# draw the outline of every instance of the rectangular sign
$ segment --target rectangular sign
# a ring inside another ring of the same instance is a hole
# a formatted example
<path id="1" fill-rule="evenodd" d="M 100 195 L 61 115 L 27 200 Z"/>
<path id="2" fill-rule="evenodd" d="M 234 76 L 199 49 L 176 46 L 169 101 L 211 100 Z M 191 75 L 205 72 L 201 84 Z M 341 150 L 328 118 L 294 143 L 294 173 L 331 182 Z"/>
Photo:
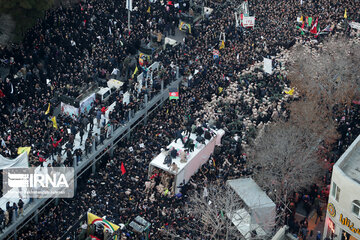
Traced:
<path id="1" fill-rule="evenodd" d="M 3 193 L 12 198 L 17 198 L 21 195 L 21 198 L 72 198 L 74 195 L 74 168 L 70 167 L 57 167 L 51 168 L 39 167 L 37 168 L 27 168 L 5 169 L 3 171 Z"/>
<path id="2" fill-rule="evenodd" d="M 74 118 L 79 116 L 79 108 L 77 108 L 68 104 L 61 102 L 61 113 L 65 115 L 67 114 Z"/>
<path id="3" fill-rule="evenodd" d="M 269 74 L 272 74 L 272 60 L 267 58 L 264 58 L 264 71 Z"/>
<path id="4" fill-rule="evenodd" d="M 242 26 L 245 27 L 254 27 L 255 23 L 255 17 L 246 17 L 244 16 L 242 20 Z"/>
<path id="5" fill-rule="evenodd" d="M 92 94 L 88 97 L 80 102 L 80 112 L 82 113 L 86 113 L 84 112 L 88 113 L 91 109 L 93 106 L 94 101 L 95 103 L 95 93 Z"/>

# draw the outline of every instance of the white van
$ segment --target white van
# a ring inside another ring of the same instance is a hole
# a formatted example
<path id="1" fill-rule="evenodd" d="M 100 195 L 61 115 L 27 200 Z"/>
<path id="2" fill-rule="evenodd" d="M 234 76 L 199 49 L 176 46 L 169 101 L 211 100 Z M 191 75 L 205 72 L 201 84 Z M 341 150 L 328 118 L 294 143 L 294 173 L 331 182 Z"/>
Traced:
<path id="1" fill-rule="evenodd" d="M 111 94 L 112 93 L 111 88 L 107 88 L 109 87 L 105 88 L 100 88 L 100 89 L 96 94 L 96 99 L 102 103 L 107 101 Z"/>

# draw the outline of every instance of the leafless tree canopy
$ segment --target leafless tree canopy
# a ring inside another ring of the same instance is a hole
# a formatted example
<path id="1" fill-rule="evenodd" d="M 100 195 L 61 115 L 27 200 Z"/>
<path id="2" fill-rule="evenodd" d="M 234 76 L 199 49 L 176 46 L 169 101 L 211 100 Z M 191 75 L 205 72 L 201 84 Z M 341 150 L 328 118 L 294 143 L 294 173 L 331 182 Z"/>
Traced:
<path id="1" fill-rule="evenodd" d="M 331 109 L 327 106 L 320 105 L 315 101 L 311 99 L 301 99 L 303 100 L 291 102 L 289 105 L 290 112 L 290 120 L 289 124 L 292 124 L 301 128 L 307 129 L 308 133 L 313 135 L 313 139 L 317 139 L 317 143 L 316 147 L 320 144 L 328 145 L 334 142 L 338 137 L 337 127 L 336 123 L 333 118 L 333 113 Z"/>
<path id="2" fill-rule="evenodd" d="M 256 181 L 259 185 L 273 193 L 273 200 L 279 203 L 285 201 L 292 192 L 297 191 L 312 184 L 316 178 L 318 178 L 321 171 L 321 165 L 317 158 L 316 154 L 319 144 L 319 138 L 309 129 L 295 125 L 289 122 L 279 122 L 268 125 L 263 134 L 256 140 L 249 158 L 249 164 L 255 168 L 254 175 Z"/>
<path id="3" fill-rule="evenodd" d="M 308 46 L 298 46 L 292 53 L 290 59 L 292 59 L 289 70 L 289 78 L 292 84 L 299 90 L 301 94 L 305 96 L 309 99 L 313 100 L 322 105 L 326 105 L 333 107 L 335 104 L 348 103 L 353 100 L 355 96 L 359 94 L 360 72 L 359 66 L 360 58 L 360 45 L 352 40 L 334 37 L 316 48 L 312 48 Z"/>
<path id="4" fill-rule="evenodd" d="M 208 198 L 204 197 L 203 190 L 201 193 L 195 192 L 189 196 L 190 201 L 185 208 L 187 215 L 190 216 L 189 223 L 183 227 L 192 231 L 190 232 L 195 232 L 200 239 L 208 239 L 219 240 L 217 239 L 229 240 L 244 239 L 237 228 L 237 226 L 232 223 L 231 219 L 236 218 L 240 224 L 244 224 L 244 220 L 242 218 L 236 211 L 245 207 L 244 206 L 241 200 L 235 192 L 227 185 L 213 185 L 208 188 Z M 175 229 L 172 229 L 167 233 L 175 239 L 176 234 Z M 255 235 L 250 239 L 258 239 Z M 198 239 L 194 236 L 191 236 L 191 239 Z M 264 236 L 260 238 L 264 240 Z"/>

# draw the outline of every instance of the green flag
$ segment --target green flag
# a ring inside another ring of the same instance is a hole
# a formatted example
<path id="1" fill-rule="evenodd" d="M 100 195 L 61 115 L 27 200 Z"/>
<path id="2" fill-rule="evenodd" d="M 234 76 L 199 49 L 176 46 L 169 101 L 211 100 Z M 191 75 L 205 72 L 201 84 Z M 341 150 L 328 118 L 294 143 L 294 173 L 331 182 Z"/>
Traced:
<path id="1" fill-rule="evenodd" d="M 312 22 L 312 17 L 308 17 L 308 26 L 311 26 Z"/>

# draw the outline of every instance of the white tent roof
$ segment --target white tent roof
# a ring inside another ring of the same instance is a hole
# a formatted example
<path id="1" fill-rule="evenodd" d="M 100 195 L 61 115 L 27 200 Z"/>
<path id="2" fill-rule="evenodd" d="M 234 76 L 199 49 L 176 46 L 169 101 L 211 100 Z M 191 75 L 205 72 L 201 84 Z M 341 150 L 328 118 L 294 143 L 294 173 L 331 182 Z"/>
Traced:
<path id="1" fill-rule="evenodd" d="M 273 202 L 261 189 L 252 178 L 240 178 L 238 179 L 232 180 L 228 180 L 227 182 L 231 187 L 239 196 L 248 207 L 252 209 L 256 208 L 273 207 L 275 208 L 275 204 Z"/>

